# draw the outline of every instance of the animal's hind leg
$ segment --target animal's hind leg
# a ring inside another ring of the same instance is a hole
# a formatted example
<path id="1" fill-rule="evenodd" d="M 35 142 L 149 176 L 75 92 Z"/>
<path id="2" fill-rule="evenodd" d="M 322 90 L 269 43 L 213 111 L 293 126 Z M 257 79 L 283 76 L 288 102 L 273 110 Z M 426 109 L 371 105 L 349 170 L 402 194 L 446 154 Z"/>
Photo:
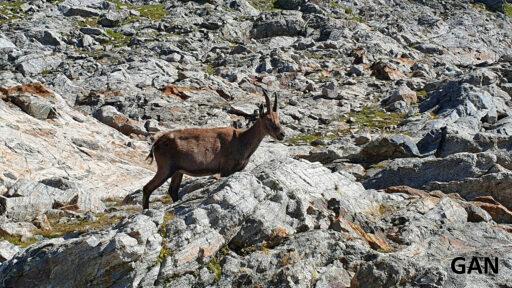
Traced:
<path id="1" fill-rule="evenodd" d="M 158 169 L 156 175 L 144 186 L 143 191 L 143 209 L 148 209 L 149 207 L 149 199 L 152 192 L 165 183 L 165 181 L 176 171 L 167 167 L 158 167 Z"/>
<path id="2" fill-rule="evenodd" d="M 184 174 L 180 172 L 176 172 L 172 177 L 171 183 L 168 190 L 169 194 L 173 200 L 173 202 L 179 201 L 178 200 L 178 192 L 182 181 L 183 175 Z"/>

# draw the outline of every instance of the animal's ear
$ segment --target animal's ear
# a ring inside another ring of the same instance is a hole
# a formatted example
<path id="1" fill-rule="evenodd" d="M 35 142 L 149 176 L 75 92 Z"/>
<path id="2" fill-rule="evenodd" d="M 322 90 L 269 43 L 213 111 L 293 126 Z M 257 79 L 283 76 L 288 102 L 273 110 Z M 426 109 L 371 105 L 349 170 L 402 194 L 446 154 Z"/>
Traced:
<path id="1" fill-rule="evenodd" d="M 277 112 L 278 105 L 277 104 L 277 93 L 274 93 L 274 102 L 273 111 L 276 112 Z"/>
<path id="2" fill-rule="evenodd" d="M 259 115 L 261 118 L 264 114 L 264 108 L 263 104 L 260 104 L 259 107 Z"/>
<path id="3" fill-rule="evenodd" d="M 270 99 L 266 90 L 264 89 L 263 88 L 263 92 L 266 102 L 267 109 L 267 113 L 270 114 L 272 107 L 271 109 L 271 104 Z"/>

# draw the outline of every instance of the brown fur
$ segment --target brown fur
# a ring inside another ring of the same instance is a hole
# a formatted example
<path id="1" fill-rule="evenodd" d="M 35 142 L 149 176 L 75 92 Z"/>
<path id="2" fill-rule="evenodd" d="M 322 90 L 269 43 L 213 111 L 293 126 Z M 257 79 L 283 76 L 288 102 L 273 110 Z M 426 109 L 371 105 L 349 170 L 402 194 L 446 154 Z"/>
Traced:
<path id="1" fill-rule="evenodd" d="M 255 122 L 253 126 L 246 130 L 236 129 L 231 127 L 217 128 L 197 128 L 169 131 L 161 135 L 154 143 L 148 158 L 155 159 L 158 169 L 156 175 L 143 187 L 143 209 L 149 208 L 149 198 L 152 192 L 163 184 L 168 178 L 172 177 L 169 193 L 174 201 L 178 201 L 178 191 L 183 175 L 200 176 L 219 174 L 223 177 L 230 175 L 245 168 L 251 156 L 256 150 L 263 139 L 267 134 L 278 140 L 284 139 L 284 133 L 280 126 L 277 108 L 277 97 L 275 98 L 274 107 L 271 111 L 270 100 L 265 92 L 266 103 L 268 109 L 266 113 L 260 112 L 260 117 Z"/>

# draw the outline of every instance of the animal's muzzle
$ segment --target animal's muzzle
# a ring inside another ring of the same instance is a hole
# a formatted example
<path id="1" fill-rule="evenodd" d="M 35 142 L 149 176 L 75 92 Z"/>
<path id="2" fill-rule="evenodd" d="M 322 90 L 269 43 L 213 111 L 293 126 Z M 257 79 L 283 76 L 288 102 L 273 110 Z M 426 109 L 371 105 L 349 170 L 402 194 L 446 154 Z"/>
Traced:
<path id="1" fill-rule="evenodd" d="M 281 141 L 282 140 L 285 138 L 285 133 L 284 132 L 280 132 L 277 136 L 277 139 Z"/>

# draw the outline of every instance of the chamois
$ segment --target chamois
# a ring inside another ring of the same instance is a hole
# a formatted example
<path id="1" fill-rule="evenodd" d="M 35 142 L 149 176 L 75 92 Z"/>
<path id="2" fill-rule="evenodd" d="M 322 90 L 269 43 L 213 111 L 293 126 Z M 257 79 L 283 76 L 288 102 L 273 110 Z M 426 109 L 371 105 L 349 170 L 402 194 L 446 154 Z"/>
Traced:
<path id="1" fill-rule="evenodd" d="M 155 175 L 143 188 L 143 209 L 149 209 L 149 199 L 152 192 L 166 182 L 168 178 L 173 177 L 168 191 L 173 201 L 178 201 L 178 191 L 184 174 L 192 176 L 202 176 L 218 174 L 222 177 L 230 175 L 245 168 L 251 156 L 256 150 L 265 136 L 269 135 L 278 140 L 284 140 L 285 134 L 280 125 L 279 115 L 277 111 L 277 95 L 274 95 L 274 104 L 272 109 L 270 98 L 264 90 L 267 109 L 265 114 L 262 103 L 259 107 L 259 116 L 251 127 L 245 130 L 230 127 L 216 128 L 195 128 L 170 131 L 166 132 L 157 138 L 152 147 L 147 159 L 155 160 L 157 164 L 157 171 Z"/>

